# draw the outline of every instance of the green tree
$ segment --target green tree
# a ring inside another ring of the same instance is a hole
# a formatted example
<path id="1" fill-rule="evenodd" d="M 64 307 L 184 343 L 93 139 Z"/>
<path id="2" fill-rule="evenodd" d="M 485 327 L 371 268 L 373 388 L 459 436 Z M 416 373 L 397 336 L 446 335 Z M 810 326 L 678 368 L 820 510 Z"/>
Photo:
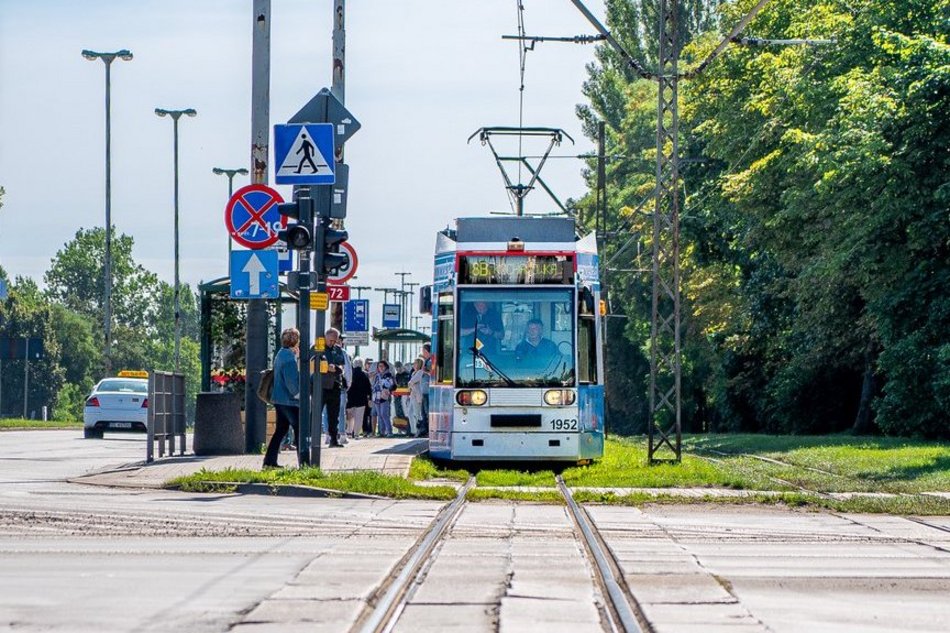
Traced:
<path id="1" fill-rule="evenodd" d="M 103 295 L 104 289 L 105 229 L 97 227 L 92 229 L 79 229 L 74 236 L 54 257 L 44 279 L 49 297 L 72 311 L 85 315 L 100 325 L 104 319 Z M 134 261 L 132 250 L 134 242 L 131 236 L 113 233 L 112 248 L 112 311 L 116 329 L 127 328 L 136 330 L 153 326 L 156 318 L 156 303 L 154 299 L 159 286 L 157 276 Z M 98 337 L 102 338 L 102 325 L 98 329 Z"/>
<path id="2" fill-rule="evenodd" d="M 25 410 L 27 415 L 38 417 L 43 406 L 52 407 L 64 382 L 64 373 L 59 363 L 61 351 L 56 335 L 56 324 L 52 318 L 50 305 L 33 280 L 17 276 L 9 291 L 8 299 L 0 302 L 0 337 L 23 338 L 41 338 L 43 343 L 44 353 L 40 360 L 27 361 L 4 359 L 0 376 L 0 393 L 2 397 L 0 404 L 0 415 L 21 416 Z M 28 381 L 26 406 L 24 408 L 24 384 Z"/>
<path id="3" fill-rule="evenodd" d="M 688 428 L 814 432 L 869 429 L 873 419 L 886 433 L 947 436 L 950 395 L 950 268 L 948 119 L 950 53 L 945 25 L 950 2 L 897 1 L 815 2 L 776 0 L 749 25 L 748 34 L 776 38 L 834 38 L 837 44 L 821 47 L 732 48 L 695 81 L 681 83 L 681 143 L 686 197 L 682 213 L 685 420 Z M 654 89 L 621 74 L 602 55 L 600 72 L 585 85 L 594 112 L 609 123 L 608 154 L 625 156 L 609 165 L 608 228 L 625 233 L 606 248 L 608 258 L 628 238 L 649 252 L 649 219 L 631 213 L 638 195 L 653 188 L 651 133 L 655 122 Z M 648 277 L 619 273 L 610 281 L 614 309 L 628 316 L 625 338 L 645 350 L 649 310 Z M 689 36 L 683 53 L 684 67 L 708 54 L 722 35 L 713 30 Z M 723 7 L 723 24 L 732 25 L 753 3 L 746 0 Z M 637 268 L 636 247 L 614 265 Z M 590 196 L 577 204 L 589 219 Z M 579 113 L 590 132 L 590 109 Z"/>

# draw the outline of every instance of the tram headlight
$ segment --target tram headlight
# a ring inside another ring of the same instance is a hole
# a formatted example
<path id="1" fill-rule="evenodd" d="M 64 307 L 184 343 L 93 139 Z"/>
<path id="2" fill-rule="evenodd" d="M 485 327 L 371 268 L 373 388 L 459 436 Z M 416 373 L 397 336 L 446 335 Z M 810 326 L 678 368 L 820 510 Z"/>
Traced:
<path id="1" fill-rule="evenodd" d="M 556 389 L 546 391 L 543 397 L 545 404 L 553 406 L 568 406 L 574 404 L 576 397 L 575 391 Z"/>
<path id="2" fill-rule="evenodd" d="M 486 392 L 482 390 L 464 390 L 458 392 L 456 396 L 457 403 L 462 406 L 481 406 L 487 403 L 488 397 Z"/>

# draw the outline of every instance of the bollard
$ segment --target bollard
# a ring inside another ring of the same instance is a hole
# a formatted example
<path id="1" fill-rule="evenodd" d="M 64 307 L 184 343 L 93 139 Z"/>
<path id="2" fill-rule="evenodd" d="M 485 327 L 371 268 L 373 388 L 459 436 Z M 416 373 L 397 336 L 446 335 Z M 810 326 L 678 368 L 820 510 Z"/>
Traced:
<path id="1" fill-rule="evenodd" d="M 42 415 L 42 421 L 46 422 L 47 420 L 48 422 L 48 408 L 45 404 L 41 409 Z"/>

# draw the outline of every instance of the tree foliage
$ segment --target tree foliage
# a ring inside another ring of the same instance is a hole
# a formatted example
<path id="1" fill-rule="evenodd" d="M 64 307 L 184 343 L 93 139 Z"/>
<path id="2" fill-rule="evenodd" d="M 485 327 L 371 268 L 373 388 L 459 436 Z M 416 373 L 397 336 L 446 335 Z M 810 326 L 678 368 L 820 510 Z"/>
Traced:
<path id="1" fill-rule="evenodd" d="M 818 1 L 776 0 L 751 23 L 746 33 L 757 37 L 835 39 L 833 46 L 733 47 L 695 81 L 681 82 L 681 154 L 684 158 L 682 228 L 684 332 L 684 420 L 690 429 L 822 432 L 869 428 L 871 419 L 886 433 L 947 437 L 950 406 L 950 168 L 950 55 L 946 26 L 950 3 L 909 0 Z M 625 156 L 608 168 L 608 228 L 624 232 L 607 250 L 608 257 L 628 238 L 649 253 L 651 218 L 633 212 L 640 198 L 653 188 L 655 86 L 620 74 L 610 54 L 602 50 L 585 89 L 592 103 L 579 111 L 590 133 L 593 114 L 609 123 L 608 154 Z M 628 316 L 625 338 L 644 351 L 649 334 L 649 275 L 619 273 L 610 283 L 614 308 Z M 685 38 L 681 65 L 688 67 L 710 52 L 722 35 L 701 19 Z M 610 27 L 626 31 L 625 42 L 637 39 L 634 2 L 608 2 Z M 723 5 L 722 25 L 731 27 L 753 3 Z M 617 268 L 650 261 L 629 248 Z"/>

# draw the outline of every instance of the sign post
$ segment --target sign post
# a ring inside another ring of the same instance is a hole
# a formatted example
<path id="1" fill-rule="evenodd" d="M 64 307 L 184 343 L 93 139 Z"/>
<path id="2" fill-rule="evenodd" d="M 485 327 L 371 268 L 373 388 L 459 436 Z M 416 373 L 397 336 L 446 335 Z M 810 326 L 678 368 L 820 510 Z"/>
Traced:
<path id="1" fill-rule="evenodd" d="M 327 243 L 333 244 L 346 237 L 346 232 L 330 227 L 330 220 L 346 218 L 347 165 L 336 163 L 335 157 L 345 141 L 359 129 L 359 123 L 327 89 L 323 89 L 289 120 L 287 126 L 275 126 L 275 182 L 300 185 L 295 191 L 296 196 L 308 196 L 316 202 L 315 218 L 311 221 L 312 253 L 306 249 L 299 252 L 297 277 L 301 300 L 298 305 L 298 326 L 304 334 L 303 319 L 309 326 L 310 290 L 321 304 L 329 299 L 327 284 Z M 323 398 L 320 372 L 323 350 L 315 349 L 313 359 L 317 370 L 309 409 L 303 401 L 305 394 L 302 388 L 299 424 L 300 436 L 298 442 L 301 464 L 319 466 L 321 445 L 320 438 Z M 316 310 L 315 322 L 316 338 L 322 339 L 326 326 L 326 308 Z M 311 341 L 302 337 L 307 350 L 301 349 L 301 361 L 310 356 Z M 336 182 L 339 172 L 342 182 Z M 309 445 L 310 455 L 304 455 Z"/>

